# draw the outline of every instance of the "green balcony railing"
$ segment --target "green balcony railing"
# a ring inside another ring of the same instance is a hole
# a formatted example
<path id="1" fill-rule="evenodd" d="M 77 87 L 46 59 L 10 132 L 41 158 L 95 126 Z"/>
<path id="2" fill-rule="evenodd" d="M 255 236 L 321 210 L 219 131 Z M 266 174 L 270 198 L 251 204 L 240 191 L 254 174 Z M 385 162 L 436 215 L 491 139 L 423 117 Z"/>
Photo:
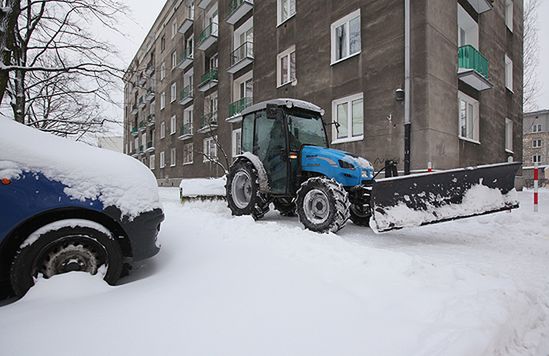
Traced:
<path id="1" fill-rule="evenodd" d="M 189 123 L 183 123 L 181 126 L 181 132 L 180 136 L 183 136 L 192 135 L 192 123 L 188 122 Z"/>
<path id="2" fill-rule="evenodd" d="M 203 115 L 201 118 L 201 128 L 212 128 L 212 126 L 217 126 L 218 122 L 217 117 L 217 112 L 213 112 Z"/>
<path id="3" fill-rule="evenodd" d="M 131 133 L 134 137 L 135 136 L 138 134 L 138 128 L 135 127 L 131 129 Z"/>
<path id="4" fill-rule="evenodd" d="M 148 124 L 144 121 L 140 121 L 139 124 L 139 129 L 141 130 L 145 130 L 147 125 Z"/>
<path id="5" fill-rule="evenodd" d="M 229 117 L 231 117 L 235 116 L 239 114 L 245 109 L 250 106 L 251 106 L 253 100 L 249 97 L 246 97 L 234 102 L 229 105 Z"/>
<path id="6" fill-rule="evenodd" d="M 466 45 L 459 48 L 458 53 L 458 62 L 459 68 L 472 69 L 480 74 L 488 80 L 489 74 L 489 62 L 477 49 L 470 45 Z"/>
<path id="7" fill-rule="evenodd" d="M 212 23 L 204 29 L 200 34 L 199 36 L 198 43 L 199 46 L 205 41 L 212 36 L 218 36 L 218 24 L 216 23 Z"/>
<path id="8" fill-rule="evenodd" d="M 192 84 L 189 84 L 181 90 L 180 95 L 180 101 L 182 101 L 193 97 L 193 91 Z"/>
<path id="9" fill-rule="evenodd" d="M 218 78 L 218 70 L 217 68 L 213 68 L 202 76 L 201 79 L 200 86 L 204 85 L 208 83 L 213 80 L 217 80 Z"/>
<path id="10" fill-rule="evenodd" d="M 251 0 L 233 0 L 230 2 L 229 9 L 229 17 L 233 15 L 244 3 L 248 3 L 252 4 L 254 2 Z"/>
<path id="11" fill-rule="evenodd" d="M 231 53 L 231 61 L 230 65 L 233 66 L 238 63 L 247 58 L 249 59 L 253 59 L 253 42 L 248 41 L 243 44 L 236 49 Z"/>

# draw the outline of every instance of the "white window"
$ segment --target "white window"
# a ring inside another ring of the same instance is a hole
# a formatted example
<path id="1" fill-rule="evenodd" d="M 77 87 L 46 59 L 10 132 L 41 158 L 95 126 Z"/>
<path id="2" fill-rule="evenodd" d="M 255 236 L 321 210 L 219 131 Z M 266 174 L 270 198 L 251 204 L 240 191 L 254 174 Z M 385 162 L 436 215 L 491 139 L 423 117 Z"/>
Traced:
<path id="1" fill-rule="evenodd" d="M 194 55 L 194 35 L 192 35 L 187 39 L 186 40 L 186 55 L 193 59 Z"/>
<path id="2" fill-rule="evenodd" d="M 166 64 L 163 62 L 160 67 L 160 79 L 162 82 L 166 76 Z"/>
<path id="3" fill-rule="evenodd" d="M 331 60 L 332 64 L 360 53 L 361 49 L 361 32 L 360 9 L 331 24 Z"/>
<path id="4" fill-rule="evenodd" d="M 538 163 L 538 164 L 542 162 L 542 158 L 541 155 L 537 154 L 532 156 L 532 162 L 534 163 Z"/>
<path id="5" fill-rule="evenodd" d="M 513 63 L 511 59 L 506 55 L 505 56 L 505 82 L 506 88 L 513 92 Z"/>
<path id="6" fill-rule="evenodd" d="M 170 95 L 170 102 L 173 103 L 177 98 L 177 83 L 173 83 L 171 86 Z"/>
<path id="7" fill-rule="evenodd" d="M 140 139 L 136 138 L 134 140 L 134 150 L 137 151 L 139 147 L 139 140 Z"/>
<path id="8" fill-rule="evenodd" d="M 471 17 L 467 11 L 458 3 L 457 5 L 458 23 L 458 47 L 469 45 L 473 46 L 475 49 L 479 49 L 479 27 L 477 21 Z"/>
<path id="9" fill-rule="evenodd" d="M 282 24 L 284 22 L 296 14 L 296 0 L 277 0 L 277 15 L 278 25 Z"/>
<path id="10" fill-rule="evenodd" d="M 160 153 L 160 168 L 164 168 L 165 166 L 165 152 L 163 151 L 161 152 Z"/>
<path id="11" fill-rule="evenodd" d="M 338 143 L 362 140 L 364 132 L 363 94 L 362 93 L 332 101 L 332 119 L 339 124 L 333 126 L 332 143 Z"/>
<path id="12" fill-rule="evenodd" d="M 296 57 L 295 46 L 293 46 L 288 49 L 277 56 L 277 84 L 279 87 L 295 81 L 296 79 Z"/>
<path id="13" fill-rule="evenodd" d="M 542 140 L 540 139 L 534 139 L 532 142 L 532 148 L 541 148 L 542 146 Z"/>
<path id="14" fill-rule="evenodd" d="M 513 0 L 505 0 L 505 21 L 507 28 L 511 31 L 513 31 Z"/>
<path id="15" fill-rule="evenodd" d="M 172 135 L 176 133 L 176 125 L 177 119 L 175 115 L 171 117 L 170 122 L 170 135 Z"/>
<path id="16" fill-rule="evenodd" d="M 165 92 L 162 92 L 160 96 L 160 110 L 163 110 L 165 108 L 166 102 L 166 97 Z"/>
<path id="17" fill-rule="evenodd" d="M 176 166 L 176 148 L 171 148 L 170 153 L 170 166 L 172 167 Z"/>
<path id="18" fill-rule="evenodd" d="M 171 38 L 173 39 L 176 35 L 178 31 L 177 20 L 174 20 L 172 24 L 172 31 Z"/>
<path id="19" fill-rule="evenodd" d="M 161 122 L 160 129 L 160 138 L 163 139 L 165 138 L 165 131 L 166 133 L 165 126 L 165 122 Z"/>
<path id="20" fill-rule="evenodd" d="M 183 146 L 183 164 L 185 165 L 194 163 L 193 162 L 193 143 L 188 143 Z"/>
<path id="21" fill-rule="evenodd" d="M 534 124 L 532 127 L 532 133 L 538 133 L 542 131 L 542 125 L 540 124 Z"/>
<path id="22" fill-rule="evenodd" d="M 513 153 L 513 121 L 507 118 L 505 120 L 505 148 L 507 152 L 512 153 Z"/>
<path id="23" fill-rule="evenodd" d="M 233 158 L 240 154 L 241 154 L 241 129 L 236 129 L 232 131 L 232 156 Z"/>
<path id="24" fill-rule="evenodd" d="M 475 143 L 479 143 L 479 102 L 461 92 L 458 92 L 459 116 L 459 138 L 465 140 L 472 141 Z"/>
<path id="25" fill-rule="evenodd" d="M 171 56 L 171 68 L 172 70 L 176 68 L 177 64 L 177 53 L 178 52 L 174 51 Z"/>
<path id="26" fill-rule="evenodd" d="M 183 133 L 185 134 L 189 134 L 189 135 L 193 133 L 193 106 L 189 106 L 191 107 L 185 109 L 184 111 L 183 124 Z"/>
<path id="27" fill-rule="evenodd" d="M 217 156 L 217 148 L 216 141 L 217 137 L 209 137 L 203 140 L 203 151 L 204 155 L 203 160 L 205 162 L 216 160 Z"/>
<path id="28" fill-rule="evenodd" d="M 155 168 L 155 155 L 153 154 L 149 156 L 149 168 L 152 170 L 156 169 Z"/>

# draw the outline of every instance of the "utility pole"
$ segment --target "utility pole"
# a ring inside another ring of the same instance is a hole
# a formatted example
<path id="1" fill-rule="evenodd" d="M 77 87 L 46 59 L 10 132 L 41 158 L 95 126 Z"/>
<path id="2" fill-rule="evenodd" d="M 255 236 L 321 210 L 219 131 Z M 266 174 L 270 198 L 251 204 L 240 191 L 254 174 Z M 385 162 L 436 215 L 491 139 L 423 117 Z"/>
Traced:
<path id="1" fill-rule="evenodd" d="M 404 13 L 405 19 L 404 23 L 405 31 L 405 94 L 404 130 L 405 128 L 404 137 L 404 175 L 410 175 L 411 157 L 411 82 L 411 78 L 410 74 L 411 70 L 411 52 L 410 47 L 411 39 L 410 41 L 411 23 L 411 7 L 410 0 L 404 0 Z"/>

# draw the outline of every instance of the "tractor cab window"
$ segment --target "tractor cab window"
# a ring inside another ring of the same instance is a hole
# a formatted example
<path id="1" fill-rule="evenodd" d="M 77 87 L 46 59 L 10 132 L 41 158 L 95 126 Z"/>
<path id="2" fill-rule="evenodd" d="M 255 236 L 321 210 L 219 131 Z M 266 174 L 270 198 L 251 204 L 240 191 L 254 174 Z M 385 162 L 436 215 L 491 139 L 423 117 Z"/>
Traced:
<path id="1" fill-rule="evenodd" d="M 242 125 L 242 134 L 241 132 L 242 140 L 242 152 L 253 152 L 253 134 L 255 118 L 253 113 L 247 115 L 243 118 Z"/>
<path id="2" fill-rule="evenodd" d="M 273 193 L 283 193 L 286 191 L 287 169 L 287 164 L 285 158 L 286 140 L 283 120 L 279 119 L 268 118 L 265 111 L 256 112 L 255 121 L 254 147 L 253 152 L 262 162 L 269 178 L 269 185 Z"/>
<path id="3" fill-rule="evenodd" d="M 290 150 L 295 151 L 300 150 L 303 144 L 323 147 L 327 147 L 326 136 L 323 123 L 321 116 L 307 113 L 293 113 L 288 115 L 289 144 Z"/>

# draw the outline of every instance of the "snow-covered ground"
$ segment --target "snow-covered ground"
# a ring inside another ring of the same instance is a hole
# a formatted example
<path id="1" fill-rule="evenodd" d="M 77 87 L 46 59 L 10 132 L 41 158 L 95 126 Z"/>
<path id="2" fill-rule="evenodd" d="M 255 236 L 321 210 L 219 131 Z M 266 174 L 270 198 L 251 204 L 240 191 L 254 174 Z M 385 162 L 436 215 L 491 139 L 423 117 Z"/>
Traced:
<path id="1" fill-rule="evenodd" d="M 518 211 L 377 235 L 368 229 L 349 225 L 337 235 L 321 235 L 303 230 L 295 218 L 283 218 L 272 212 L 258 224 L 248 217 L 232 217 L 223 202 L 196 202 L 180 206 L 177 189 L 161 189 L 167 219 L 161 230 L 162 252 L 135 272 L 118 287 L 109 287 L 98 278 L 76 273 L 40 281 L 23 300 L 0 308 L 0 355 L 163 355 L 222 356 L 391 355 L 549 355 L 549 191 L 542 191 L 540 213 L 532 214 L 531 192 L 518 193 L 523 207 Z"/>

